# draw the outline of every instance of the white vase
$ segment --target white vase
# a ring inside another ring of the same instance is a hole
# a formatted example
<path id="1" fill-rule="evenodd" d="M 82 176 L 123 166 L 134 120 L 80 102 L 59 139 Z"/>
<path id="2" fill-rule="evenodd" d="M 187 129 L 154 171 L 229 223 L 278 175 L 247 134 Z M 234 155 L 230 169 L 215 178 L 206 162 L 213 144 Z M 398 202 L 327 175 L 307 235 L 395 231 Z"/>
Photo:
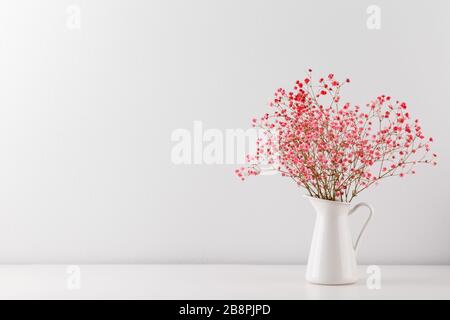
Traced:
<path id="1" fill-rule="evenodd" d="M 360 203 L 353 207 L 348 203 L 320 199 L 308 196 L 304 196 L 309 199 L 316 212 L 316 219 L 312 241 L 308 261 L 306 276 L 306 280 L 314 284 L 333 285 L 350 284 L 356 282 L 358 279 L 356 257 L 356 251 L 360 238 L 372 216 L 374 210 L 371 205 L 364 203 Z M 369 209 L 369 215 L 354 243 L 353 242 L 348 222 L 348 218 L 355 210 L 363 205 Z"/>

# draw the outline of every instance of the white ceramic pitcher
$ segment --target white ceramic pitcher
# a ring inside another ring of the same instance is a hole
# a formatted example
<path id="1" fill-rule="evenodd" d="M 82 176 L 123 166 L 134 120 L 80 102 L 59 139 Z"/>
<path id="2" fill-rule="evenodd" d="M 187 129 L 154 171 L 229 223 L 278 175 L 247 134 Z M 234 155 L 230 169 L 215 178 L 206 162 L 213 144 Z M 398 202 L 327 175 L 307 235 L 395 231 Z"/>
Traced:
<path id="1" fill-rule="evenodd" d="M 308 261 L 306 276 L 306 280 L 316 284 L 333 285 L 348 284 L 356 282 L 358 278 L 356 258 L 356 251 L 360 239 L 374 211 L 372 206 L 366 203 L 359 203 L 353 207 L 348 203 L 325 200 L 308 196 L 304 196 L 310 201 L 316 212 L 316 221 Z M 369 210 L 369 215 L 362 228 L 354 244 L 353 243 L 348 221 L 348 217 L 356 211 L 360 206 L 366 206 Z"/>

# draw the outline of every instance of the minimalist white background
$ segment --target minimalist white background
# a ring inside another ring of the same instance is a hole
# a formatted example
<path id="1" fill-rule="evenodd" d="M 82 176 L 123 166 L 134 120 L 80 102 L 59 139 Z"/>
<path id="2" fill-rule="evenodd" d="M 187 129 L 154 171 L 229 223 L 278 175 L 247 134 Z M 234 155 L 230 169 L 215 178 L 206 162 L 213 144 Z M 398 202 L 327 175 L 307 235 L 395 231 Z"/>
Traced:
<path id="1" fill-rule="evenodd" d="M 350 77 L 354 81 L 344 92 L 344 99 L 361 105 L 383 92 L 409 102 L 413 115 L 421 118 L 425 132 L 435 137 L 434 149 L 441 156 L 436 168 L 419 168 L 415 177 L 389 180 L 356 199 L 371 202 L 377 211 L 361 243 L 358 261 L 365 264 L 450 264 L 449 149 L 450 119 L 449 93 L 450 75 L 450 1 L 391 1 L 207 0 L 107 0 L 1 0 L 0 5 L 0 263 L 306 263 L 314 220 L 312 208 L 301 196 L 304 192 L 279 176 L 263 177 L 242 183 L 233 176 L 234 165 L 175 165 L 171 163 L 171 133 L 178 128 L 192 129 L 193 120 L 201 120 L 206 128 L 247 128 L 252 117 L 265 112 L 266 104 L 278 86 L 288 87 L 311 66 L 317 74 L 333 72 L 340 78 Z M 368 5 L 381 7 L 381 30 L 369 30 L 366 25 Z M 81 29 L 67 28 L 67 9 L 71 4 L 81 8 Z M 352 227 L 356 231 L 364 215 L 362 211 Z"/>

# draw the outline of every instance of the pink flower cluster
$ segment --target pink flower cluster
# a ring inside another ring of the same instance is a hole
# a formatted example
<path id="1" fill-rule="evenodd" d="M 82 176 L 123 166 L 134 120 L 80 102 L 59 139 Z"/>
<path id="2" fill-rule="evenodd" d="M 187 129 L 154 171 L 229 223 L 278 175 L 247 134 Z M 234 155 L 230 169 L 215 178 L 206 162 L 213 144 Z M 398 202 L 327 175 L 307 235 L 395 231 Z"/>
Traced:
<path id="1" fill-rule="evenodd" d="M 329 200 L 349 202 L 362 191 L 384 178 L 395 176 L 403 177 L 409 174 L 415 174 L 415 166 L 420 163 L 436 165 L 435 154 L 430 154 L 430 145 L 434 140 L 424 136 L 418 119 L 412 120 L 406 103 L 393 100 L 390 96 L 382 95 L 367 104 L 364 110 L 358 106 L 352 106 L 348 103 L 341 104 L 340 92 L 342 87 L 351 80 L 337 81 L 332 73 L 320 79 L 313 85 L 311 69 L 304 81 L 297 81 L 291 92 L 281 88 L 276 91 L 274 99 L 270 104 L 272 111 L 252 120 L 252 126 L 262 129 L 257 142 L 256 154 L 247 156 L 248 166 L 235 170 L 237 176 L 243 180 L 248 176 L 258 175 L 268 166 L 293 180 L 300 186 L 305 188 L 311 196 Z"/>

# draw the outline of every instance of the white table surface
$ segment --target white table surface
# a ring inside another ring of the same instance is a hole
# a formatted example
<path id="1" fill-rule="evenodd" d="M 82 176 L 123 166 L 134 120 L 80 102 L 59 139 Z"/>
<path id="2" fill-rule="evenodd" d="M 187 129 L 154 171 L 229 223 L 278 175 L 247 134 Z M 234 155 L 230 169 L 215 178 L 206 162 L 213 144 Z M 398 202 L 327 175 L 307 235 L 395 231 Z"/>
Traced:
<path id="1" fill-rule="evenodd" d="M 450 266 L 380 266 L 381 274 L 381 289 L 369 289 L 366 283 L 368 275 L 366 267 L 360 267 L 360 279 L 355 285 L 335 286 L 323 286 L 306 283 L 304 279 L 305 266 L 267 265 L 79 265 L 80 277 L 75 274 L 69 274 L 70 269 L 65 265 L 1 265 L 0 270 L 0 299 L 450 299 Z M 73 285 L 71 290 L 68 285 L 69 281 Z"/>

